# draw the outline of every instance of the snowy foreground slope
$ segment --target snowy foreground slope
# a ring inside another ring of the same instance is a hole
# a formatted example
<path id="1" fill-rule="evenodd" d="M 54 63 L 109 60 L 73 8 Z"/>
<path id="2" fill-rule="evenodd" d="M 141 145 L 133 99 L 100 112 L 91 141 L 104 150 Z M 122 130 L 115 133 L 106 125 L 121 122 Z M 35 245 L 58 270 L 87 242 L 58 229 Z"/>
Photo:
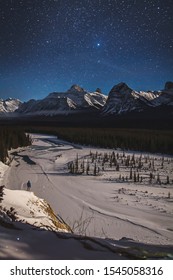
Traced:
<path id="1" fill-rule="evenodd" d="M 75 159 L 77 151 L 80 158 L 89 154 L 89 149 L 66 143 L 50 136 L 33 135 L 33 145 L 25 149 L 20 149 L 10 155 L 14 157 L 9 167 L 0 162 L 0 176 L 2 181 L 0 185 L 4 184 L 2 199 L 0 203 L 0 259 L 139 259 L 172 258 L 173 247 L 172 220 L 172 198 L 168 202 L 166 197 L 168 190 L 173 191 L 170 184 L 169 189 L 152 186 L 131 185 L 121 184 L 110 181 L 111 173 L 106 171 L 99 177 L 70 175 L 67 166 L 68 162 Z M 119 200 L 112 200 L 112 194 L 116 197 L 114 193 L 119 190 L 120 185 L 124 187 L 123 192 L 119 194 Z M 26 192 L 26 182 L 29 178 L 32 182 L 32 192 Z M 134 203 L 133 187 L 140 202 Z M 59 215 L 70 225 L 74 232 L 63 222 Z M 131 187 L 131 194 L 127 193 Z M 147 196 L 145 189 L 149 190 Z M 51 205 L 52 210 L 46 201 Z"/>
<path id="2" fill-rule="evenodd" d="M 4 189 L 3 199 L 0 210 L 0 259 L 146 259 L 160 258 L 168 259 L 172 258 L 171 251 L 171 247 L 165 246 L 155 246 L 140 244 L 124 238 L 120 241 L 109 240 L 75 235 L 67 232 L 70 231 L 67 226 L 54 218 L 49 214 L 50 209 L 45 201 L 38 198 L 32 193 L 25 191 L 17 191 Z"/>
<path id="3" fill-rule="evenodd" d="M 3 196 L 1 204 L 1 217 L 4 221 L 9 222 L 20 221 L 23 223 L 27 223 L 35 226 L 39 228 L 48 229 L 55 231 L 70 232 L 70 228 L 60 221 L 56 217 L 51 208 L 44 200 L 39 198 L 33 194 L 33 192 L 26 191 L 20 190 L 9 190 L 5 188 L 3 190 Z"/>

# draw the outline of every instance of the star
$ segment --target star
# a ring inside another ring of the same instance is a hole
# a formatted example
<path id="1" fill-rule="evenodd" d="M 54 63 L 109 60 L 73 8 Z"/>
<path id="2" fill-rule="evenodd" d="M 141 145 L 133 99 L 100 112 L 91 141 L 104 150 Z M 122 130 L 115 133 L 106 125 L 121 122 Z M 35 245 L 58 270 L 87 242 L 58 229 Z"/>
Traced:
<path id="1" fill-rule="evenodd" d="M 0 33 L 1 40 L 0 45 L 1 71 L 0 97 L 5 99 L 10 95 L 23 101 L 36 96 L 43 97 L 54 91 L 66 91 L 70 84 L 77 83 L 91 90 L 99 86 L 106 94 L 110 91 L 110 87 L 122 80 L 137 90 L 139 88 L 144 90 L 161 88 L 166 80 L 172 78 L 173 66 L 173 34 L 172 30 L 173 20 L 173 0 L 147 0 L 141 1 L 133 0 L 103 0 L 95 1 L 91 0 L 81 1 L 44 0 L 40 1 L 26 1 L 22 0 L 16 1 L 8 0 L 3 2 L 0 13 L 2 19 Z M 124 72 L 123 69 L 133 69 L 134 70 Z"/>

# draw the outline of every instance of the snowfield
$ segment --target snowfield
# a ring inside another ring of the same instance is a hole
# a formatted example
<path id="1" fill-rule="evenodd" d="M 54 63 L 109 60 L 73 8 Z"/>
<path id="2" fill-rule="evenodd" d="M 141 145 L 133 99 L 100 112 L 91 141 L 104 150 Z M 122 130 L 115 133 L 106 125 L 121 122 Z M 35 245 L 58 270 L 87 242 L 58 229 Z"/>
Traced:
<path id="1" fill-rule="evenodd" d="M 85 147 L 71 144 L 64 141 L 60 140 L 53 136 L 32 134 L 33 145 L 24 149 L 20 149 L 11 152 L 11 156 L 12 160 L 9 168 L 6 168 L 5 175 L 1 174 L 3 181 L 0 183 L 6 186 L 5 194 L 9 197 L 8 202 L 4 199 L 4 203 L 15 208 L 20 218 L 24 218 L 26 222 L 27 233 L 31 231 L 35 239 L 30 240 L 27 234 L 27 244 L 35 244 L 35 250 L 28 252 L 24 251 L 20 258 L 84 258 L 88 259 L 121 258 L 126 258 L 121 253 L 117 253 L 117 247 L 122 248 L 142 243 L 146 243 L 145 248 L 152 248 L 152 251 L 157 248 L 168 248 L 172 251 L 173 237 L 173 160 L 170 156 L 165 157 L 163 162 L 163 157 L 159 155 L 147 155 L 148 159 L 152 162 L 154 157 L 155 173 L 160 172 L 160 168 L 162 169 L 160 175 L 162 182 L 158 183 L 155 175 L 149 183 L 148 172 L 145 165 L 146 161 L 146 155 L 143 155 L 141 161 L 144 167 L 140 169 L 140 177 L 143 173 L 143 179 L 135 182 L 126 179 L 130 171 L 123 164 L 122 156 L 122 151 L 115 151 L 122 163 L 119 170 L 105 162 L 103 171 L 101 155 L 106 153 L 111 154 L 112 150 Z M 60 219 L 70 226 L 75 235 L 61 233 L 59 237 L 51 232 L 45 230 L 46 227 L 42 227 L 41 234 L 31 228 L 28 224 L 34 225 L 36 221 L 36 226 L 40 227 L 38 220 L 45 221 L 46 217 L 40 215 L 35 207 L 37 203 L 33 203 L 33 207 L 28 214 L 24 206 L 28 203 L 24 200 L 30 201 L 37 200 L 40 196 L 39 203 L 43 203 L 43 199 L 50 204 L 54 212 Z M 83 161 L 85 165 L 90 162 L 90 172 L 86 173 L 71 174 L 69 170 L 69 164 L 76 160 L 78 157 L 80 168 Z M 45 238 L 51 235 L 50 250 L 45 243 L 45 248 L 36 255 L 36 249 Z M 65 248 L 69 245 L 69 249 L 63 253 L 58 253 L 51 249 L 54 242 L 55 249 L 61 243 L 60 248 Z M 93 252 L 85 251 L 82 244 L 83 241 L 91 245 Z M 32 183 L 31 192 L 26 192 L 26 183 L 29 179 Z M 6 249 L 4 254 L 0 253 L 1 258 L 10 258 L 9 250 Z M 92 156 L 96 152 L 100 155 L 100 159 L 95 159 L 91 164 Z M 97 168 L 99 168 L 99 173 L 94 175 L 94 162 L 97 163 Z M 76 253 L 69 253 L 72 245 L 76 246 Z M 19 258 L 19 253 L 11 253 L 11 258 Z M 135 156 L 137 162 L 142 155 L 136 153 Z M 20 197 L 19 201 L 13 203 L 13 197 Z M 128 152 L 124 157 L 132 157 L 133 153 Z M 11 239 L 8 243 L 16 248 L 13 243 Z M 13 194 L 9 195 L 9 189 L 13 189 Z M 23 250 L 19 245 L 16 250 Z M 112 252 L 112 245 L 115 250 L 116 254 Z M 24 225 L 19 222 L 19 228 Z M 0 237 L 5 242 L 2 233 Z M 169 182 L 164 181 L 167 180 L 169 175 Z M 22 209 L 25 209 L 25 214 Z"/>

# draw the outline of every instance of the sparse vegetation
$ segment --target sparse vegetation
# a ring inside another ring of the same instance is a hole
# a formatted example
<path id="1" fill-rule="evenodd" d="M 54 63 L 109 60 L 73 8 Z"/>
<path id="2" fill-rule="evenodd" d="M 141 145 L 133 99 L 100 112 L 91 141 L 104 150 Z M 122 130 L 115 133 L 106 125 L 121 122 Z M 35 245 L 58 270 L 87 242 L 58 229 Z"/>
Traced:
<path id="1" fill-rule="evenodd" d="M 85 236 L 87 235 L 87 231 L 89 226 L 90 225 L 93 218 L 93 215 L 88 217 L 84 217 L 84 208 L 81 213 L 79 218 L 73 222 L 72 228 L 72 232 L 77 234 Z"/>
<path id="2" fill-rule="evenodd" d="M 144 154 L 136 155 L 138 154 L 129 154 L 124 152 L 114 152 L 116 151 L 108 152 L 102 152 L 96 151 L 94 152 L 90 151 L 90 153 L 80 158 L 77 154 L 75 160 L 68 163 L 68 169 L 71 174 L 81 175 L 81 174 L 85 175 L 96 176 L 101 175 L 105 172 L 110 172 L 115 179 L 113 180 L 120 182 L 131 182 L 141 184 L 146 184 L 170 185 L 172 184 L 173 176 L 170 180 L 170 176 L 169 172 L 171 163 L 173 167 L 173 159 L 165 157 L 164 159 L 162 158 Z"/>
<path id="3" fill-rule="evenodd" d="M 50 219 L 54 225 L 56 229 L 57 227 L 58 231 L 59 229 L 66 230 L 69 232 L 72 232 L 71 228 L 63 221 L 62 223 L 60 220 L 54 213 L 52 209 L 48 203 L 45 204 L 44 205 L 43 203 L 42 208 L 45 212 L 46 213 L 47 213 Z"/>

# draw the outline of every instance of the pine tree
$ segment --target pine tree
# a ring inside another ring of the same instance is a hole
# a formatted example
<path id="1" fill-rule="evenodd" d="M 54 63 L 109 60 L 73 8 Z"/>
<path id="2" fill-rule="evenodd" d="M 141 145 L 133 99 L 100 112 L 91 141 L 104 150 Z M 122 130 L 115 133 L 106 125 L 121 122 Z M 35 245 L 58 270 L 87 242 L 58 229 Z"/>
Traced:
<path id="1" fill-rule="evenodd" d="M 167 182 L 165 183 L 170 184 L 169 176 L 167 176 Z"/>
<path id="2" fill-rule="evenodd" d="M 102 165 L 101 163 L 102 167 L 102 171 L 104 171 L 104 165 L 105 163 L 103 158 L 102 161 Z"/>
<path id="3" fill-rule="evenodd" d="M 164 157 L 162 157 L 161 167 L 163 170 L 164 164 Z"/>
<path id="4" fill-rule="evenodd" d="M 136 182 L 136 172 L 134 172 L 134 182 Z"/>
<path id="5" fill-rule="evenodd" d="M 149 177 L 149 182 L 152 183 L 152 179 L 154 179 L 153 176 L 152 172 L 150 172 Z"/>
<path id="6" fill-rule="evenodd" d="M 112 158 L 110 158 L 110 168 L 112 168 Z"/>
<path id="7" fill-rule="evenodd" d="M 88 176 L 89 174 L 90 168 L 89 163 L 90 162 L 87 162 L 86 173 Z"/>
<path id="8" fill-rule="evenodd" d="M 93 164 L 94 160 L 94 154 L 92 154 L 91 161 Z"/>
<path id="9" fill-rule="evenodd" d="M 97 174 L 97 169 L 96 162 L 94 166 L 94 170 L 93 173 L 95 177 Z"/>
<path id="10" fill-rule="evenodd" d="M 155 170 L 155 166 L 154 159 L 152 161 L 152 170 L 154 171 Z"/>
<path id="11" fill-rule="evenodd" d="M 137 182 L 139 182 L 139 172 L 137 175 Z"/>
<path id="12" fill-rule="evenodd" d="M 74 162 L 70 162 L 72 163 L 69 163 L 69 167 L 70 173 L 74 174 Z"/>
<path id="13" fill-rule="evenodd" d="M 112 155 L 112 160 L 114 163 L 115 159 L 115 152 L 113 150 Z"/>
<path id="14" fill-rule="evenodd" d="M 157 177 L 156 183 L 161 184 L 160 176 L 158 172 Z"/>
<path id="15" fill-rule="evenodd" d="M 84 159 L 83 162 L 81 164 L 81 172 L 84 173 L 85 172 L 85 168 Z"/>
<path id="16" fill-rule="evenodd" d="M 77 153 L 76 157 L 74 169 L 74 173 L 77 174 L 79 170 L 79 162 L 78 155 Z"/>
<path id="17" fill-rule="evenodd" d="M 135 163 L 135 155 L 133 153 L 131 161 L 134 163 Z"/>
<path id="18" fill-rule="evenodd" d="M 116 171 L 119 171 L 120 170 L 118 162 L 116 166 Z"/>
<path id="19" fill-rule="evenodd" d="M 129 167 L 129 158 L 127 156 L 127 159 L 125 161 L 125 166 L 128 167 Z"/>

